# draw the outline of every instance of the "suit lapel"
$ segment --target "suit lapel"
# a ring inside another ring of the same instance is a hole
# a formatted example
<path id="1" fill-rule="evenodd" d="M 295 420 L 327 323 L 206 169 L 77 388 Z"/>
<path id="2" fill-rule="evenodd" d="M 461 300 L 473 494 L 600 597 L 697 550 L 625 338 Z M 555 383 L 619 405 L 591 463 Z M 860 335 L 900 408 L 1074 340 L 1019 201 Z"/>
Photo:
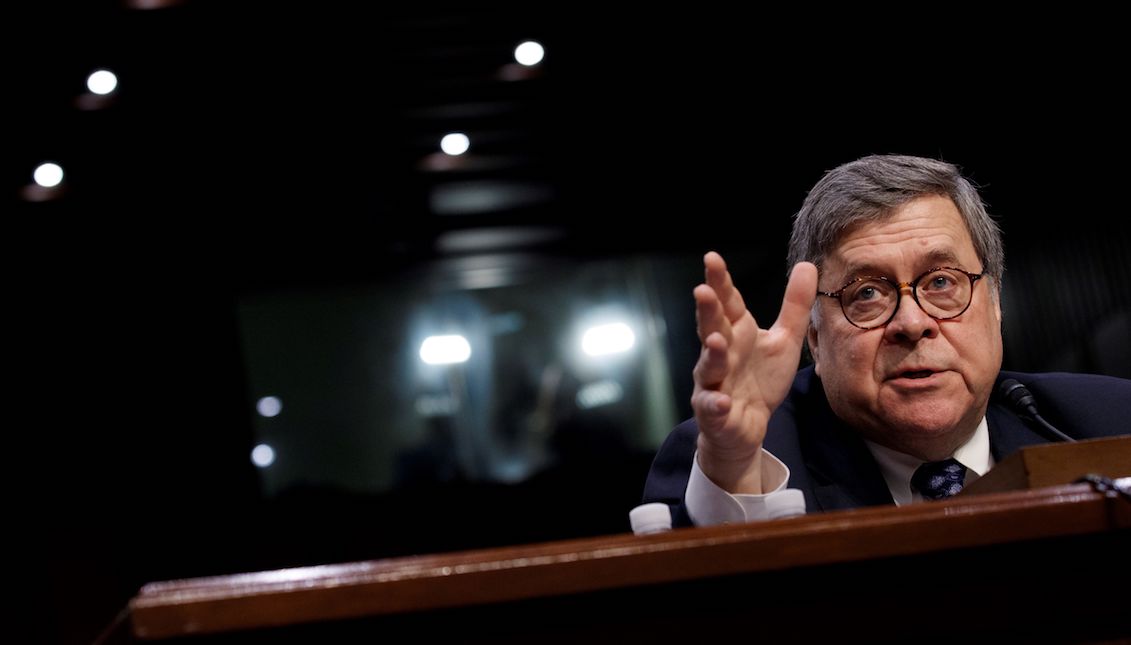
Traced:
<path id="1" fill-rule="evenodd" d="M 836 417 L 829 406 L 819 379 L 814 377 L 808 392 L 809 401 L 799 408 L 807 418 L 799 425 L 806 430 L 801 439 L 806 468 L 810 473 L 813 497 L 820 509 L 826 511 L 894 503 L 878 465 L 861 437 Z"/>
<path id="2" fill-rule="evenodd" d="M 822 510 L 834 510 L 890 504 L 894 502 L 876 462 L 861 440 L 857 439 L 853 442 L 847 440 L 836 447 L 832 444 L 825 444 L 810 456 L 807 464 L 813 479 L 813 495 Z"/>

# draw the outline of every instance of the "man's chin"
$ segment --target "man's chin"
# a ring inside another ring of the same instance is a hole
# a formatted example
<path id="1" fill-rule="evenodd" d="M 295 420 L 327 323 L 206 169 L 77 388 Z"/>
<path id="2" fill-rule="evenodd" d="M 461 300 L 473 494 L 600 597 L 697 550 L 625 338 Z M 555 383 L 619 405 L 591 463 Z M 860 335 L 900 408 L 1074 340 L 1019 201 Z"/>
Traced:
<path id="1" fill-rule="evenodd" d="M 921 396 L 919 397 L 899 397 L 894 401 L 885 403 L 882 408 L 884 425 L 888 426 L 894 432 L 911 437 L 942 437 L 956 432 L 962 423 L 967 409 L 955 404 L 956 396 Z"/>

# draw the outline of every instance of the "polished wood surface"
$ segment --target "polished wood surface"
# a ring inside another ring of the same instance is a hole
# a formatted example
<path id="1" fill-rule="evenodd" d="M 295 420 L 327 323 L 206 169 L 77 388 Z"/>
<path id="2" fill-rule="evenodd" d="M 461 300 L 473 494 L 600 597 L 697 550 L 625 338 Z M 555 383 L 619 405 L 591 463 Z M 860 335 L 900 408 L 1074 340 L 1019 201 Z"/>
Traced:
<path id="1" fill-rule="evenodd" d="M 448 608 L 471 608 L 599 593 L 611 590 L 645 589 L 767 572 L 793 571 L 901 558 L 1077 536 L 1114 536 L 1123 543 L 1131 526 L 1131 505 L 1125 497 L 1097 492 L 1090 485 L 1082 484 L 957 498 L 936 503 L 835 512 L 754 524 L 677 530 L 649 536 L 620 535 L 494 549 L 299 568 L 148 584 L 130 602 L 133 633 L 143 639 L 239 631 L 366 617 L 415 614 Z"/>
<path id="2" fill-rule="evenodd" d="M 1112 478 L 1131 475 L 1131 435 L 1087 440 L 1070 443 L 1044 444 L 1026 447 L 1012 454 L 998 464 L 983 477 L 966 487 L 961 494 L 966 495 L 1029 489 L 1073 483 L 1085 475 L 1092 474 Z"/>

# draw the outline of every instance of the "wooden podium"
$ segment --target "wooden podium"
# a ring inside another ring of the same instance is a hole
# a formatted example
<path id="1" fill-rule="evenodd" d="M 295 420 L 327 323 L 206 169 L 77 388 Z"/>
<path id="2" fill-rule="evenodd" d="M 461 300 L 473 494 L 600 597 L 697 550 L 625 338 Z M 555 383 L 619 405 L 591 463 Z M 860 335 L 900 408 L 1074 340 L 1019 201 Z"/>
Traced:
<path id="1" fill-rule="evenodd" d="M 747 525 L 684 529 L 648 536 L 626 534 L 504 548 L 309 567 L 148 584 L 129 603 L 133 640 L 236 643 L 369 643 L 386 640 L 504 643 L 693 642 L 745 633 L 761 642 L 1032 642 L 1105 643 L 1131 636 L 1131 611 L 1127 602 L 1131 573 L 1131 502 L 1126 495 L 1098 491 L 1086 483 L 961 496 L 943 502 L 827 513 Z M 1122 461 L 1122 474 L 1131 473 L 1131 461 Z"/>
<path id="2" fill-rule="evenodd" d="M 1080 441 L 1072 443 L 1045 444 L 1026 447 L 1007 457 L 983 477 L 966 487 L 961 494 L 965 495 L 1012 490 L 1024 490 L 1073 483 L 1088 473 L 1113 478 L 1131 474 L 1131 437 L 1114 437 Z"/>

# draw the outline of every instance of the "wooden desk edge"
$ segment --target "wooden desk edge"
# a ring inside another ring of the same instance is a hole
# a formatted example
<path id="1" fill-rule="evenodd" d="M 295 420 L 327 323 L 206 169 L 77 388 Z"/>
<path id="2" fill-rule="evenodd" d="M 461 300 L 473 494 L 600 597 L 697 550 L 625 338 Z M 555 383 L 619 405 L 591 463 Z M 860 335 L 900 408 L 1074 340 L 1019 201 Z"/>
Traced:
<path id="1" fill-rule="evenodd" d="M 914 506 L 868 508 L 742 525 L 681 529 L 645 537 L 626 534 L 481 550 L 288 569 L 146 584 L 129 604 L 134 632 L 139 638 L 156 638 L 484 604 L 710 577 L 907 555 L 1044 538 L 1104 532 L 1131 526 L 1131 505 L 1126 500 L 1103 495 L 1084 483 L 1027 491 L 990 494 Z"/>

